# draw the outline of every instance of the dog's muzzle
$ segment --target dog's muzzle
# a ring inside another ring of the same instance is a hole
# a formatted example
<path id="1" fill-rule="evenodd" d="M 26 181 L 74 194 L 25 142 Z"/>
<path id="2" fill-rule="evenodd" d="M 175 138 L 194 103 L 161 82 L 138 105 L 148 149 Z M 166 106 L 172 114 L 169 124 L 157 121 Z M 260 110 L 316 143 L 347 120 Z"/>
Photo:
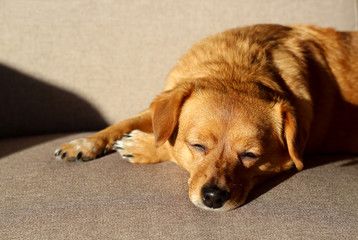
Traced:
<path id="1" fill-rule="evenodd" d="M 201 192 L 202 200 L 206 207 L 213 208 L 213 209 L 220 208 L 226 203 L 229 198 L 230 193 L 226 191 L 215 186 L 204 186 L 201 190 Z"/>

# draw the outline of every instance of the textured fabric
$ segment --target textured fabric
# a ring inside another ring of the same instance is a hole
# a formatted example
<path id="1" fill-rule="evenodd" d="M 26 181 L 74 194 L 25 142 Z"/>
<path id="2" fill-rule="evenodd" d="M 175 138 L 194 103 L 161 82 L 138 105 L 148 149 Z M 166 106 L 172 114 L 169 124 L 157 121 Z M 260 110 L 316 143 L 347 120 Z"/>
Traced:
<path id="1" fill-rule="evenodd" d="M 259 186 L 251 195 L 247 204 L 230 212 L 212 212 L 199 209 L 192 204 L 187 195 L 188 188 L 187 183 L 188 173 L 174 163 L 164 163 L 148 165 L 135 165 L 122 160 L 117 153 L 86 163 L 65 163 L 55 161 L 52 155 L 55 148 L 62 142 L 88 134 L 75 134 L 66 136 L 56 135 L 0 140 L 0 239 L 7 239 L 345 239 L 358 239 L 358 158 L 335 156 L 305 158 L 307 169 L 298 173 L 293 170 L 272 179 Z"/>
<path id="2" fill-rule="evenodd" d="M 303 24 L 309 23 L 346 30 L 352 30 L 357 28 L 356 7 L 356 0 L 249 0 L 207 0 L 203 1 L 139 0 L 124 1 L 110 0 L 93 1 L 77 0 L 66 1 L 50 0 L 43 1 L 33 0 L 1 0 L 0 5 L 0 93 L 6 89 L 6 96 L 0 94 L 0 110 L 3 114 L 2 121 L 0 136 L 11 136 L 38 133 L 91 130 L 102 128 L 104 123 L 113 123 L 131 116 L 148 107 L 150 102 L 164 87 L 166 76 L 182 54 L 196 42 L 203 38 L 230 28 L 258 23 Z M 29 119 L 39 127 L 28 130 Z M 17 79 L 18 73 L 27 76 Z M 16 73 L 8 75 L 9 69 Z M 10 83 L 16 78 L 16 83 Z"/>

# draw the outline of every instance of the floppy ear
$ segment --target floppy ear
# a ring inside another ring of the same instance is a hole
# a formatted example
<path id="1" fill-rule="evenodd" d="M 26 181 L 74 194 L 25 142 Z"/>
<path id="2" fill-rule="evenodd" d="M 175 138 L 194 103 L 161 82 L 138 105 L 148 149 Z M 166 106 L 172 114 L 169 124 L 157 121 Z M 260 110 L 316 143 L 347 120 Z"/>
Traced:
<path id="1" fill-rule="evenodd" d="M 283 127 L 283 140 L 285 141 L 291 161 L 289 162 L 287 166 L 292 164 L 292 161 L 298 170 L 302 170 L 303 166 L 302 158 L 309 133 L 311 122 L 313 118 L 313 109 L 310 101 L 309 88 L 307 84 L 308 70 L 307 61 L 305 58 L 303 46 L 295 45 L 297 43 L 288 43 L 291 49 L 299 49 L 300 51 L 291 52 L 285 48 L 281 48 L 275 49 L 272 53 L 274 64 L 278 71 L 277 73 L 282 79 L 288 88 L 287 91 L 290 91 L 293 96 L 292 100 L 295 104 L 295 108 L 287 101 L 281 101 L 279 102 Z"/>
<path id="2" fill-rule="evenodd" d="M 179 86 L 171 90 L 166 91 L 161 94 L 153 101 L 151 105 L 152 115 L 152 119 L 153 131 L 155 136 L 156 146 L 160 146 L 168 140 L 172 134 L 178 122 L 180 112 L 183 104 L 186 98 L 189 97 L 192 88 L 188 85 L 182 85 L 184 86 Z"/>
<path id="3" fill-rule="evenodd" d="M 293 108 L 286 103 L 281 104 L 281 114 L 283 122 L 283 137 L 287 147 L 289 155 L 296 167 L 299 171 L 303 169 L 303 163 L 302 158 L 304 151 L 305 146 L 307 137 L 307 132 L 303 127 L 298 125 L 297 120 L 296 114 Z"/>

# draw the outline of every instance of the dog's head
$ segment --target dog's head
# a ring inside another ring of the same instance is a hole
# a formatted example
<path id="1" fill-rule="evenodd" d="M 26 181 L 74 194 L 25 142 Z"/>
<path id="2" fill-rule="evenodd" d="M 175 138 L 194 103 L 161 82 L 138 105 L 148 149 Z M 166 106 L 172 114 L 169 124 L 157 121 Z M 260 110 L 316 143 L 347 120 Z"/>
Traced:
<path id="1" fill-rule="evenodd" d="M 250 190 L 257 184 L 267 178 L 294 165 L 301 171 L 303 165 L 301 159 L 303 151 L 303 146 L 297 126 L 294 110 L 285 99 L 275 95 L 267 88 L 255 83 L 242 83 L 239 88 L 213 87 L 207 84 L 202 85 L 198 82 L 180 85 L 173 89 L 162 93 L 152 104 L 153 128 L 157 145 L 161 145 L 168 141 L 173 147 L 172 153 L 177 162 L 190 173 L 189 186 L 189 195 L 192 202 L 197 206 L 208 209 L 229 210 L 238 207 L 244 203 Z"/>

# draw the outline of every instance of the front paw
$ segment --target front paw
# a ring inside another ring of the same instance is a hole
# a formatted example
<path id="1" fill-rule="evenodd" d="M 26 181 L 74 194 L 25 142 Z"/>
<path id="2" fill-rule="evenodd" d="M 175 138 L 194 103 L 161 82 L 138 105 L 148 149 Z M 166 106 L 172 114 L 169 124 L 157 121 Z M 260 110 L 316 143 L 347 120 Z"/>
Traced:
<path id="1" fill-rule="evenodd" d="M 72 162 L 79 161 L 89 161 L 99 157 L 105 154 L 113 148 L 110 146 L 106 142 L 99 138 L 80 138 L 64 144 L 54 151 L 56 159 L 61 160 Z"/>
<path id="2" fill-rule="evenodd" d="M 155 139 L 153 134 L 146 133 L 139 130 L 134 130 L 129 134 L 123 135 L 121 140 L 119 140 L 114 143 L 113 150 L 118 151 L 122 158 L 132 163 L 155 163 L 160 162 L 157 155 L 157 150 L 155 146 Z"/>

